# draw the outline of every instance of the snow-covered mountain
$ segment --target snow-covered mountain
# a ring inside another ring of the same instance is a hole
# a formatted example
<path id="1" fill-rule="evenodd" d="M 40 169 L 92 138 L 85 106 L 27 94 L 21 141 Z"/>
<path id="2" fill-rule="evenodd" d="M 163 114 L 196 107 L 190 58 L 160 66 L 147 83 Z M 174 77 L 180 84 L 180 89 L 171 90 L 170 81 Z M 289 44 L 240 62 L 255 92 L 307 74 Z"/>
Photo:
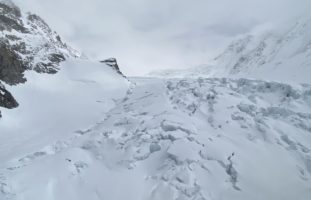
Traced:
<path id="1" fill-rule="evenodd" d="M 245 76 L 264 79 L 283 80 L 290 80 L 300 82 L 310 82 L 309 74 L 311 74 L 311 19 L 297 21 L 296 24 L 282 31 L 274 30 L 268 31 L 257 36 L 250 35 L 240 40 L 234 42 L 226 49 L 224 53 L 219 56 L 215 59 L 217 70 L 214 71 L 214 75 L 217 76 L 222 74 L 236 76 Z"/>
<path id="2" fill-rule="evenodd" d="M 27 82 L 27 78 L 24 74 L 28 71 L 33 71 L 40 73 L 54 74 L 58 72 L 62 63 L 66 60 L 82 60 L 86 58 L 79 52 L 73 49 L 62 41 L 60 36 L 54 31 L 38 16 L 34 14 L 22 12 L 11 0 L 1 0 L 0 3 L 0 85 L 1 89 L 0 98 L 0 106 L 11 109 L 18 106 L 18 104 L 10 92 L 6 89 L 10 85 L 14 85 Z M 115 69 L 119 73 L 121 73 L 117 65 L 113 66 L 103 63 Z"/>
<path id="3" fill-rule="evenodd" d="M 71 48 L 61 41 L 60 36 L 53 32 L 50 28 L 39 16 L 29 13 L 23 13 L 14 3 L 9 0 L 1 0 L 0 3 L 0 84 L 2 92 L 1 91 L 0 98 L 1 106 L 7 108 L 13 108 L 18 106 L 15 99 L 5 87 L 4 84 L 13 85 L 26 82 L 26 78 L 24 74 L 26 70 L 33 70 L 39 73 L 50 73 L 54 74 L 58 71 L 60 63 L 70 57 L 80 57 L 79 53 Z"/>
<path id="4" fill-rule="evenodd" d="M 0 105 L 2 117 L 0 121 L 0 200 L 198 200 L 293 200 L 311 200 L 311 86 L 308 78 L 310 55 L 310 22 L 299 23 L 288 31 L 271 32 L 243 38 L 231 44 L 224 53 L 217 57 L 213 65 L 205 65 L 189 70 L 164 72 L 158 76 L 192 76 L 184 79 L 138 78 L 126 78 L 121 72 L 115 58 L 92 62 L 63 43 L 58 35 L 38 16 L 21 12 L 12 2 L 7 0 L 0 3 Z M 264 80 L 252 80 L 240 77 L 281 80 L 289 82 L 286 78 L 295 83 L 282 83 Z M 224 78 L 196 78 L 199 76 L 221 76 Z"/>
<path id="5" fill-rule="evenodd" d="M 299 82 L 303 83 L 306 82 L 310 83 L 311 81 L 309 77 L 311 73 L 311 21 L 310 17 L 305 19 L 301 19 L 294 23 L 289 22 L 285 24 L 259 31 L 248 34 L 233 42 L 227 47 L 223 53 L 215 58 L 209 65 L 186 69 L 187 70 L 175 70 L 154 72 L 150 74 L 151 76 L 184 77 L 214 77 L 251 78 L 269 80 L 273 80 Z"/>
<path id="6" fill-rule="evenodd" d="M 0 1 L 0 37 L 1 59 L 2 57 L 0 79 L 9 84 L 18 84 L 26 81 L 22 74 L 26 70 L 34 70 L 40 73 L 55 73 L 58 71 L 59 63 L 69 57 L 80 57 L 81 55 L 61 41 L 60 37 L 56 32 L 52 31 L 48 25 L 38 16 L 34 14 L 21 12 L 19 8 L 10 1 Z"/>
<path id="7" fill-rule="evenodd" d="M 25 13 L 10 1 L 6 0 L 0 3 L 0 91 L 0 110 L 1 114 L 0 123 L 0 162 L 4 162 L 6 158 L 30 149 L 35 148 L 64 137 L 78 129 L 94 123 L 108 110 L 114 105 L 114 99 L 125 94 L 128 87 L 128 82 L 115 67 L 98 61 L 90 61 L 61 41 L 60 37 L 54 32 L 49 27 L 41 18 L 33 14 Z M 27 143 L 32 137 L 34 142 Z"/>

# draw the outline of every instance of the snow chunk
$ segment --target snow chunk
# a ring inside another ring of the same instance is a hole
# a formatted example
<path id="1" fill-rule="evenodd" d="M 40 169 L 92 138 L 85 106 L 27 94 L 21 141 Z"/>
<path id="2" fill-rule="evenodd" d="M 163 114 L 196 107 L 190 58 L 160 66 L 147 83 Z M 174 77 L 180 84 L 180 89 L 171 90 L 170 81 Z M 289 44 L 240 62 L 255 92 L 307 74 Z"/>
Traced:
<path id="1" fill-rule="evenodd" d="M 196 161 L 200 159 L 199 153 L 200 147 L 196 144 L 186 139 L 180 139 L 182 140 L 177 140 L 173 142 L 173 143 L 170 147 L 167 152 L 168 153 L 175 159 L 175 161 L 179 162 L 192 161 Z"/>
<path id="2" fill-rule="evenodd" d="M 152 145 L 151 143 L 149 149 L 151 154 L 152 153 L 153 153 L 161 150 L 161 146 L 160 145 L 156 143 L 152 143 Z"/>

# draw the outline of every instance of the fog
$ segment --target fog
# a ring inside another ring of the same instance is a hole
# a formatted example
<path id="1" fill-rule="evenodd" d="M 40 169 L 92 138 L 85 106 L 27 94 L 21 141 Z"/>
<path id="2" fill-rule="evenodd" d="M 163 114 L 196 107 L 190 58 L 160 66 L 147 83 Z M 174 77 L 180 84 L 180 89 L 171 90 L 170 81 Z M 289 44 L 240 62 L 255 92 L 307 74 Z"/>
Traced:
<path id="1" fill-rule="evenodd" d="M 238 37 L 266 24 L 272 24 L 300 17 L 306 13 L 311 6 L 311 1 L 301 0 L 297 4 L 297 0 L 237 0 L 233 1 L 227 0 L 147 0 L 90 0 L 86 1 L 78 0 L 15 0 L 14 2 L 25 10 L 33 12 L 41 16 L 55 30 L 59 33 L 68 44 L 84 53 L 92 59 L 102 59 L 110 57 L 116 57 L 123 72 L 128 75 L 141 75 L 154 70 L 172 68 L 182 68 L 194 66 L 206 63 L 222 51 L 229 42 Z"/>

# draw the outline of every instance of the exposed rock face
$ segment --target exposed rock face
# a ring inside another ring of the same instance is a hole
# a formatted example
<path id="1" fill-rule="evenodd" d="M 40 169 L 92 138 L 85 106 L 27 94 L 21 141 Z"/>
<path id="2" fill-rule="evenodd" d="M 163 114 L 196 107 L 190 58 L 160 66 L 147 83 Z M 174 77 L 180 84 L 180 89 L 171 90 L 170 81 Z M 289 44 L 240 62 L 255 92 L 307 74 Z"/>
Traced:
<path id="1" fill-rule="evenodd" d="M 33 70 L 39 73 L 48 73 L 55 74 L 59 69 L 59 64 L 67 58 L 72 57 L 80 57 L 80 54 L 63 43 L 59 35 L 55 32 L 38 16 L 33 14 L 21 12 L 17 6 L 9 0 L 0 0 L 0 107 L 10 108 L 14 108 L 19 105 L 9 91 L 5 89 L 3 83 L 10 85 L 14 85 L 27 82 L 24 73 L 27 70 Z"/>
<path id="2" fill-rule="evenodd" d="M 12 3 L 9 4 L 4 2 L 0 2 L 0 9 L 1 7 L 0 13 L 1 11 L 0 20 L 0 31 L 8 30 L 9 31 L 15 30 L 19 32 L 26 33 L 27 33 L 27 30 L 23 25 L 21 18 L 21 12 L 19 8 L 17 7 Z"/>
<path id="3" fill-rule="evenodd" d="M 76 57 L 80 55 L 62 42 L 58 34 L 50 29 L 50 27 L 37 15 L 27 13 L 27 14 L 22 13 L 19 8 L 9 1 L 0 1 L 0 80 L 8 84 L 13 85 L 20 83 L 24 83 L 26 80 L 23 76 L 24 70 L 34 70 L 39 73 L 57 73 L 60 62 L 71 56 Z"/>
<path id="4" fill-rule="evenodd" d="M 9 91 L 6 90 L 4 86 L 3 86 L 0 81 L 0 107 L 8 108 L 9 109 L 16 108 L 18 105 L 17 101 L 14 98 Z M 0 110 L 0 118 L 2 117 L 1 112 Z"/>
<path id="5" fill-rule="evenodd" d="M 23 83 L 27 80 L 23 77 L 23 73 L 26 69 L 26 66 L 21 59 L 19 55 L 10 49 L 5 45 L 1 42 L 0 43 L 0 80 L 12 85 L 20 83 Z"/>
<path id="6" fill-rule="evenodd" d="M 117 60 L 114 58 L 108 58 L 110 59 L 106 59 L 99 62 L 104 63 L 107 65 L 111 67 L 116 71 L 123 76 L 124 76 L 122 72 L 121 72 L 117 63 Z"/>
<path id="7" fill-rule="evenodd" d="M 0 83 L 0 106 L 3 107 L 10 109 L 17 107 L 18 105 L 17 101 L 16 101 L 9 91 L 6 90 L 4 86 Z"/>

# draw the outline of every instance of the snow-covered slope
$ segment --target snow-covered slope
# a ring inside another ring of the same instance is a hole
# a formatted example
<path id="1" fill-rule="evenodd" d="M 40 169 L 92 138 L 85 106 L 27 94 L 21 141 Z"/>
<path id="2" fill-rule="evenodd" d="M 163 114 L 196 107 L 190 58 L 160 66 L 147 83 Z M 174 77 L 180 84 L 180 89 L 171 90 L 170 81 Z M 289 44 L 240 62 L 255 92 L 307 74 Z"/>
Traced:
<path id="1" fill-rule="evenodd" d="M 38 16 L 34 14 L 22 12 L 11 0 L 0 0 L 0 85 L 1 89 L 0 98 L 0 106 L 11 109 L 17 107 L 19 102 L 23 108 L 29 98 L 20 97 L 17 90 L 22 92 L 29 96 L 31 92 L 35 96 L 42 92 L 46 92 L 50 89 L 45 87 L 54 87 L 56 95 L 59 84 L 66 85 L 62 82 L 51 83 L 50 80 L 54 82 L 55 78 L 45 74 L 56 74 L 62 65 L 67 72 L 71 65 L 76 66 L 62 78 L 69 82 L 71 73 L 77 73 L 76 70 L 80 70 L 78 66 L 84 63 L 85 72 L 80 72 L 86 74 L 98 72 L 102 77 L 107 79 L 106 73 L 117 79 L 121 79 L 117 75 L 113 76 L 111 70 L 103 68 L 112 68 L 116 67 L 105 63 L 101 64 L 88 61 L 86 58 L 63 42 L 58 34 L 50 29 L 50 27 Z M 41 99 L 37 97 L 36 101 L 51 106 L 46 99 Z M 28 87 L 40 87 L 39 91 L 28 91 Z M 27 85 L 12 87 L 10 85 L 22 84 L 26 82 L 29 78 Z M 93 76 L 85 77 L 92 82 L 98 80 L 92 80 Z M 28 112 L 22 112 L 21 115 L 28 115 Z M 24 126 L 22 124 L 14 128 L 20 128 Z M 69 60 L 66 63 L 60 64 L 66 60 Z M 118 68 L 114 70 L 121 73 Z M 32 71 L 40 73 L 35 75 Z M 32 110 L 40 110 L 38 107 Z M 31 114 L 37 117 L 41 115 L 39 115 Z M 88 70 L 93 70 L 93 72 L 88 72 Z M 21 88 L 26 88 L 25 91 Z M 29 120 L 29 117 L 24 118 Z M 14 94 L 11 94 L 12 90 Z M 20 101 L 26 101 L 21 103 Z"/>
<path id="2" fill-rule="evenodd" d="M 225 51 L 225 52 L 215 59 L 217 70 L 214 70 L 214 76 L 223 75 L 240 76 L 283 81 L 289 80 L 295 82 L 310 82 L 309 76 L 311 73 L 311 19 L 297 21 L 296 24 L 284 30 L 275 30 L 268 31 L 257 36 L 250 35 L 240 40 L 233 42 Z"/>
<path id="3" fill-rule="evenodd" d="M 0 4 L 0 103 L 2 114 L 0 121 L 0 200 L 207 200 L 307 200 L 311 199 L 311 85 L 298 83 L 311 81 L 307 79 L 310 56 L 310 22 L 298 24 L 288 32 L 277 34 L 273 32 L 255 36 L 249 36 L 234 43 L 215 61 L 215 65 L 201 66 L 193 70 L 173 71 L 165 74 L 200 76 L 225 76 L 226 78 L 161 79 L 149 78 L 134 78 L 129 81 L 120 72 L 116 60 L 112 58 L 98 62 L 80 58 L 79 54 L 63 43 L 57 35 L 37 16 L 23 13 L 11 2 L 2 0 Z M 242 76 L 262 79 L 289 80 L 296 83 L 291 84 L 238 78 Z"/>
<path id="4" fill-rule="evenodd" d="M 65 137 L 78 129 L 87 127 L 94 123 L 115 104 L 113 99 L 123 97 L 128 87 L 128 81 L 121 76 L 110 66 L 104 63 L 95 62 L 82 58 L 80 54 L 62 42 L 59 36 L 39 17 L 33 14 L 23 12 L 9 0 L 0 1 L 0 109 L 0 162 L 31 149 L 41 147 L 51 142 Z"/>
<path id="5" fill-rule="evenodd" d="M 310 83 L 311 65 L 311 18 L 306 18 L 298 21 L 294 24 L 290 22 L 271 28 L 267 28 L 263 31 L 255 31 L 231 43 L 222 54 L 217 57 L 206 66 L 177 71 L 168 71 L 152 73 L 151 76 L 170 77 L 196 77 L 200 76 L 205 77 L 223 77 L 242 78 L 240 77 L 270 80 L 276 80 L 286 82 L 302 82 Z"/>
<path id="6" fill-rule="evenodd" d="M 0 122 L 0 141 L 6 141 L 0 144 L 0 160 L 25 151 L 24 147 L 37 148 L 41 146 L 64 137 L 81 128 L 86 128 L 101 119 L 103 114 L 114 106 L 114 99 L 122 97 L 125 93 L 128 87 L 128 81 L 118 74 L 112 69 L 104 64 L 91 62 L 84 60 L 71 59 L 60 64 L 62 69 L 55 75 L 45 74 L 39 74 L 33 71 L 27 71 L 25 75 L 28 80 L 25 84 L 20 84 L 16 86 L 7 86 L 6 88 L 10 90 L 12 94 L 19 103 L 18 107 L 14 109 L 2 109 L 2 118 Z M 31 143 L 26 143 L 30 140 L 34 140 Z"/>
<path id="7" fill-rule="evenodd" d="M 51 142 L 65 137 L 78 129 L 87 127 L 99 120 L 104 113 L 114 106 L 114 99 L 123 97 L 128 88 L 128 81 L 111 66 L 104 63 L 94 62 L 84 58 L 61 41 L 60 37 L 39 17 L 35 15 L 21 12 L 10 0 L 0 1 L 0 82 L 0 113 L 2 117 L 0 123 L 0 162 L 31 149 L 41 147 Z"/>
<path id="8" fill-rule="evenodd" d="M 104 115 L 105 117 L 92 127 L 78 131 L 72 134 L 66 139 L 56 141 L 34 151 L 25 151 L 1 163 L 0 178 L 0 199 L 23 199 L 42 200 L 49 199 L 66 200 L 70 199 L 149 200 L 218 200 L 222 199 L 243 200 L 293 200 L 310 200 L 311 194 L 311 85 L 292 86 L 273 82 L 221 79 L 166 80 L 156 79 L 134 79 L 135 83 L 124 98 L 118 100 L 116 106 Z M 17 149 L 37 142 L 33 139 L 21 145 Z"/>

